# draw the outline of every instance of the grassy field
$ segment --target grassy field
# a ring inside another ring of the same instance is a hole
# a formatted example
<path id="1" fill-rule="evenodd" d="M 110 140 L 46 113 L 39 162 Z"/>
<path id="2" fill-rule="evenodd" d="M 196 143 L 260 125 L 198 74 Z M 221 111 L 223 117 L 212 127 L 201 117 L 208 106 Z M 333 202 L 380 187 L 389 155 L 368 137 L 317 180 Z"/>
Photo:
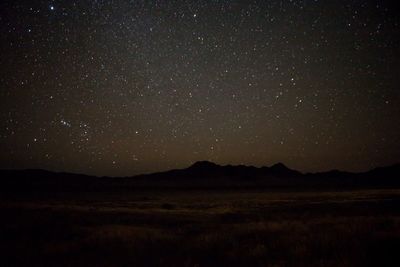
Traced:
<path id="1" fill-rule="evenodd" d="M 372 190 L 341 192 L 273 192 L 249 191 L 147 191 L 127 193 L 94 193 L 42 195 L 1 196 L 0 210 L 1 214 L 0 243 L 1 266 L 214 266 L 400 266 L 400 190 Z"/>

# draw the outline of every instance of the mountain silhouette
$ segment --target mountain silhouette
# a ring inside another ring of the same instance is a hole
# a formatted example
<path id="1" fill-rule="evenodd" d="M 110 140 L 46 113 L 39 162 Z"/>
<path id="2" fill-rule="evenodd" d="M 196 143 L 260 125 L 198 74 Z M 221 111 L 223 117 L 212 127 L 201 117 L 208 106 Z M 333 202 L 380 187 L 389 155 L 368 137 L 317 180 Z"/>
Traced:
<path id="1" fill-rule="evenodd" d="M 198 161 L 196 162 L 187 169 L 196 170 L 204 170 L 204 171 L 216 169 L 222 166 L 220 166 L 212 162 L 208 161 Z"/>
<path id="2" fill-rule="evenodd" d="M 283 188 L 315 190 L 322 188 L 349 188 L 353 189 L 360 188 L 400 188 L 400 164 L 378 168 L 362 173 L 354 173 L 335 170 L 326 172 L 312 173 L 303 173 L 289 168 L 282 163 L 278 163 L 270 167 L 259 167 L 240 165 L 235 166 L 231 165 L 222 166 L 208 161 L 199 161 L 186 168 L 129 177 L 100 177 L 78 174 L 54 172 L 42 170 L 0 170 L 0 191 L 4 192 L 27 191 L 115 191 L 134 190 L 138 188 L 263 188 Z"/>

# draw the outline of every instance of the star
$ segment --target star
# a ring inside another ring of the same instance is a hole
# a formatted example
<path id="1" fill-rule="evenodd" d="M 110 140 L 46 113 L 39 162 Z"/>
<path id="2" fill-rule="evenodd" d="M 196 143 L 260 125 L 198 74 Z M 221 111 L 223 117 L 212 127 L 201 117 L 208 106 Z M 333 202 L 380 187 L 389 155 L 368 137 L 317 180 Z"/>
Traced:
<path id="1" fill-rule="evenodd" d="M 362 6 L 352 3 L 313 1 L 253 1 L 247 4 L 230 1 L 188 1 L 184 6 L 176 1 L 155 1 L 154 6 L 138 1 L 92 1 L 89 5 L 83 1 L 44 1 L 44 11 L 27 1 L 9 1 L 0 11 L 0 17 L 6 18 L 2 30 L 4 61 L 0 64 L 2 89 L 0 99 L 0 146 L 4 152 L 0 165 L 7 167 L 13 161 L 18 168 L 28 166 L 66 171 L 72 170 L 99 175 L 131 175 L 151 171 L 161 171 L 171 167 L 170 161 L 180 168 L 212 154 L 213 159 L 228 164 L 243 162 L 249 165 L 269 165 L 278 159 L 303 171 L 330 169 L 365 170 L 368 166 L 390 164 L 396 156 L 399 145 L 400 127 L 393 122 L 398 120 L 399 92 L 395 90 L 400 78 L 396 71 L 400 17 L 387 0 L 377 6 L 368 0 Z M 30 160 L 43 158 L 46 153 L 52 156 L 44 162 Z M 353 151 L 361 152 L 351 160 L 342 155 L 354 155 Z M 118 168 L 111 168 L 113 161 L 118 162 Z M 325 138 L 330 135 L 330 142 L 325 146 Z M 123 165 L 123 161 L 136 163 Z M 386 140 L 382 146 L 381 137 Z"/>

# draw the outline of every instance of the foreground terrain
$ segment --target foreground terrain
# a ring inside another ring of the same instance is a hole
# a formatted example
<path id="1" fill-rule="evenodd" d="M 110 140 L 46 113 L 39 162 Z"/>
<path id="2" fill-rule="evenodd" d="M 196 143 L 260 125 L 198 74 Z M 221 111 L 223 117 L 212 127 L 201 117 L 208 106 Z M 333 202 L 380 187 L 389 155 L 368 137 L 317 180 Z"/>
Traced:
<path id="1" fill-rule="evenodd" d="M 0 249 L 2 266 L 400 266 L 400 190 L 366 190 L 311 192 L 285 192 L 253 190 L 145 190 L 127 193 L 26 193 L 22 194 L 10 193 L 1 195 Z"/>

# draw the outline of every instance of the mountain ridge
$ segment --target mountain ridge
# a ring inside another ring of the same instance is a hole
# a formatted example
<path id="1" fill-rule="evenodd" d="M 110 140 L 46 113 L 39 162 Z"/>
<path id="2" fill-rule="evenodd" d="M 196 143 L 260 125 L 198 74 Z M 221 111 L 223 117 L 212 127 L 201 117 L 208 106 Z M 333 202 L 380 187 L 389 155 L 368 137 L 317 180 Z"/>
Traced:
<path id="1" fill-rule="evenodd" d="M 208 161 L 198 161 L 183 169 L 175 169 L 161 172 L 124 177 L 103 177 L 63 172 L 55 172 L 38 169 L 14 170 L 0 170 L 0 191 L 17 191 L 21 189 L 40 190 L 44 188 L 56 190 L 87 190 L 130 189 L 148 187 L 166 187 L 189 188 L 193 187 L 210 188 L 232 187 L 236 188 L 245 187 L 254 187 L 272 188 L 279 187 L 303 188 L 331 187 L 335 188 L 342 187 L 393 187 L 400 188 L 400 164 L 375 168 L 365 172 L 356 173 L 334 170 L 325 172 L 303 173 L 289 168 L 281 162 L 270 166 L 257 167 L 242 165 L 221 165 Z"/>

